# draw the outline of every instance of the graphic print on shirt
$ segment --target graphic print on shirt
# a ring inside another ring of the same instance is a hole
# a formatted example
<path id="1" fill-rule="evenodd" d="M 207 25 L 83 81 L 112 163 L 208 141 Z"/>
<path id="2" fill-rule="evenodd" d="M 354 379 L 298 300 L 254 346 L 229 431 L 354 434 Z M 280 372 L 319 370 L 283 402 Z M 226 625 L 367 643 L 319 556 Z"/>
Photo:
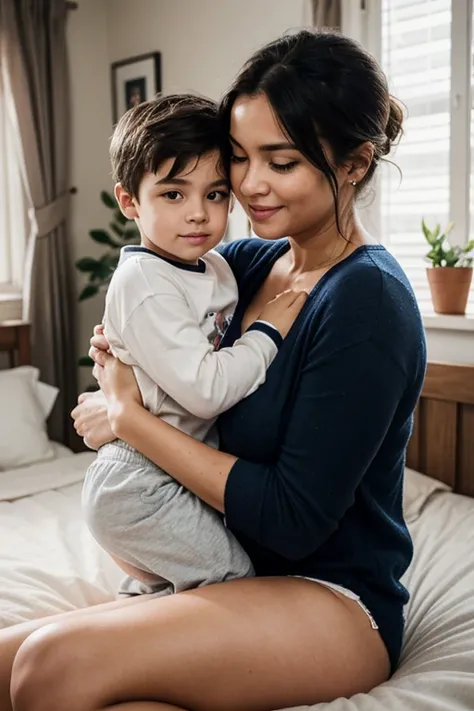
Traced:
<path id="1" fill-rule="evenodd" d="M 206 313 L 205 319 L 201 326 L 202 329 L 208 340 L 213 346 L 216 351 L 224 335 L 231 322 L 233 314 L 232 313 L 226 314 L 223 312 L 211 312 Z"/>

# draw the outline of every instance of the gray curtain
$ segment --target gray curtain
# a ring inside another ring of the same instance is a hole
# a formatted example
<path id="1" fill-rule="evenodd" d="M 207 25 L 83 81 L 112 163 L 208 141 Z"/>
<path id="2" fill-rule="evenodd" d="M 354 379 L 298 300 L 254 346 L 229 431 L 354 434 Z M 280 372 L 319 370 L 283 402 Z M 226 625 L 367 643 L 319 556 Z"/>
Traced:
<path id="1" fill-rule="evenodd" d="M 312 25 L 315 27 L 321 27 L 340 28 L 341 24 L 341 0 L 311 0 L 312 18 Z"/>
<path id="2" fill-rule="evenodd" d="M 0 60 L 8 75 L 18 120 L 27 185 L 31 200 L 31 230 L 27 250 L 23 317 L 32 323 L 32 362 L 40 369 L 42 380 L 58 387 L 60 394 L 50 420 L 50 436 L 68 445 L 77 443 L 68 413 L 75 404 L 77 390 L 75 300 L 71 255 L 69 158 L 70 144 L 69 88 L 66 37 L 67 6 L 65 0 L 0 0 Z"/>

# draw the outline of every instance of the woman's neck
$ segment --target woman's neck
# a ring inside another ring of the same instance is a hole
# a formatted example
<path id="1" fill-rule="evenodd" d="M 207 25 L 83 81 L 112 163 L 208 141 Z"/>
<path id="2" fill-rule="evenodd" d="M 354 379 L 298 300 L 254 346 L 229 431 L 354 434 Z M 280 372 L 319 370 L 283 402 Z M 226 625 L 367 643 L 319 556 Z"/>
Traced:
<path id="1" fill-rule="evenodd" d="M 290 270 L 294 274 L 301 274 L 328 268 L 345 258 L 357 248 L 365 244 L 376 244 L 375 240 L 366 232 L 356 215 L 352 211 L 351 215 L 340 221 L 341 232 L 339 232 L 334 218 L 311 235 L 297 235 L 289 238 L 291 249 L 289 256 L 291 260 Z"/>

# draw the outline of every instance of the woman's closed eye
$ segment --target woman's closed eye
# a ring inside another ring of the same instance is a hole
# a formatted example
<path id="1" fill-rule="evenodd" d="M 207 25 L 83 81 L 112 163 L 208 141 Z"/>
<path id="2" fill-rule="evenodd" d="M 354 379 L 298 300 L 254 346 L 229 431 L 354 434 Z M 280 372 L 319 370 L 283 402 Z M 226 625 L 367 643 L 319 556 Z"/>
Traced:
<path id="1" fill-rule="evenodd" d="M 288 172 L 295 168 L 298 164 L 298 161 L 292 160 L 285 163 L 277 163 L 274 161 L 270 161 L 269 165 L 271 169 L 281 173 Z M 247 161 L 247 157 L 243 156 L 238 156 L 234 154 L 231 157 L 231 163 L 237 164 L 241 164 Z"/>
<path id="2" fill-rule="evenodd" d="M 290 171 L 295 168 L 298 164 L 298 161 L 290 161 L 286 163 L 276 163 L 272 161 L 270 165 L 272 169 L 277 171 L 278 172 L 286 172 Z"/>

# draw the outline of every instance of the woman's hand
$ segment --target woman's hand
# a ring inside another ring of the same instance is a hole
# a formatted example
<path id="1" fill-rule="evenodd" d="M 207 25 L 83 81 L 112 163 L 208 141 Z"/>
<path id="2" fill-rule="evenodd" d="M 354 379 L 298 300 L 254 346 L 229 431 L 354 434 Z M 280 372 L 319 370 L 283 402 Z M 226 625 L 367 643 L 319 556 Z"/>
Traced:
<path id="1" fill-rule="evenodd" d="M 122 406 L 127 403 L 133 402 L 142 405 L 142 400 L 132 368 L 124 364 L 110 353 L 109 345 L 104 335 L 103 325 L 94 327 L 94 336 L 90 339 L 91 347 L 88 353 L 95 363 L 93 374 L 98 382 L 110 408 L 118 404 Z"/>
<path id="2" fill-rule="evenodd" d="M 90 449 L 97 450 L 103 445 L 115 439 L 115 435 L 110 426 L 108 416 L 107 401 L 102 392 L 99 391 L 95 392 L 90 392 L 81 394 L 78 399 L 78 404 L 71 413 L 77 433 L 83 438 L 85 443 Z"/>

